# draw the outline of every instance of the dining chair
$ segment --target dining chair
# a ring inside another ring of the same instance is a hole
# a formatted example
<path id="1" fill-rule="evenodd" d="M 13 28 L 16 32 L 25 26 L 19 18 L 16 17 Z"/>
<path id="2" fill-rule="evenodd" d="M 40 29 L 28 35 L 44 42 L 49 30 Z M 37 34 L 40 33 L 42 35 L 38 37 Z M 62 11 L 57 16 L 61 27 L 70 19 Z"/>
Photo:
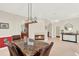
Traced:
<path id="1" fill-rule="evenodd" d="M 41 49 L 32 56 L 48 56 L 54 43 L 52 41 L 49 46 L 45 46 L 47 47 Z"/>
<path id="2" fill-rule="evenodd" d="M 19 55 L 18 51 L 16 47 L 13 43 L 9 43 L 8 46 L 10 53 L 11 56 L 19 56 Z"/>
<path id="3" fill-rule="evenodd" d="M 48 56 L 54 43 L 52 42 L 51 41 L 50 45 L 42 49 L 40 49 L 40 56 Z"/>
<path id="4" fill-rule="evenodd" d="M 11 56 L 25 56 L 25 54 L 23 54 L 23 52 L 18 48 L 20 47 L 17 47 L 14 43 L 10 43 L 8 46 Z"/>

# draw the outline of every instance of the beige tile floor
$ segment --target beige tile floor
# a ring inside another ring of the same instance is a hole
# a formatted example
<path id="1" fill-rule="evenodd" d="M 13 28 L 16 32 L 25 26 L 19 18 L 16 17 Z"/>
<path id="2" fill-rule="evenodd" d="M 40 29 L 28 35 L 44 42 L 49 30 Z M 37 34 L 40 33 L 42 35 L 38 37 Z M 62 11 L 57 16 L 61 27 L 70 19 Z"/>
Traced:
<path id="1" fill-rule="evenodd" d="M 75 43 L 63 41 L 59 39 L 55 38 L 51 39 L 49 39 L 48 42 L 49 44 L 52 40 L 54 43 L 54 44 L 50 52 L 50 56 L 79 56 L 79 43 Z"/>

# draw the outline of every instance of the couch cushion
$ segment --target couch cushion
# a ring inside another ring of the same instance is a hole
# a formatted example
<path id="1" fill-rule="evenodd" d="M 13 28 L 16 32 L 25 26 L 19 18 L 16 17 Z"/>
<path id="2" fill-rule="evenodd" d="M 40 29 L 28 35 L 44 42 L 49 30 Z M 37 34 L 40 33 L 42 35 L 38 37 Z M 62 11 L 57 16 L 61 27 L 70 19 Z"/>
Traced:
<path id="1" fill-rule="evenodd" d="M 7 38 L 10 43 L 12 41 L 12 37 L 3 37 L 1 38 L 0 39 L 0 48 L 5 47 L 7 45 L 5 44 L 4 43 L 4 39 Z"/>

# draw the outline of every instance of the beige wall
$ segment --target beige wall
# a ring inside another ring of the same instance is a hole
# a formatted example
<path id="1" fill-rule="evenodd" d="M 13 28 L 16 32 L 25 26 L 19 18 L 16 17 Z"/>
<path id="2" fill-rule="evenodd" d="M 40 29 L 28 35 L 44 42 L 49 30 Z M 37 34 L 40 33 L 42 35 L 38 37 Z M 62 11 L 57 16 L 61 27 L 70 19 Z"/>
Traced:
<path id="1" fill-rule="evenodd" d="M 38 20 L 38 23 L 30 24 L 29 27 L 29 34 L 30 38 L 33 38 L 34 39 L 35 34 L 41 34 L 45 35 L 45 41 L 47 41 L 47 33 L 45 27 L 45 21 L 43 20 Z"/>
<path id="2" fill-rule="evenodd" d="M 72 32 L 74 32 L 79 31 L 79 17 L 73 17 L 75 18 L 65 19 L 67 20 L 62 20 L 58 22 L 53 22 L 53 28 L 52 26 L 53 30 L 53 36 L 57 35 L 56 34 L 56 26 L 59 26 L 60 28 L 60 30 L 62 30 L 63 29 L 64 31 L 64 25 L 68 23 L 69 23 L 73 25 L 73 28 Z M 78 40 L 79 42 L 79 37 Z M 60 33 L 62 32 L 60 31 Z M 65 32 L 66 32 L 66 31 L 65 30 Z"/>
<path id="3" fill-rule="evenodd" d="M 73 32 L 76 32 L 78 30 L 79 32 L 79 18 L 72 18 L 74 19 L 63 20 L 65 21 L 60 21 L 59 24 L 61 27 L 61 29 L 64 29 L 64 25 L 68 23 L 72 24 L 73 26 Z"/>
<path id="4" fill-rule="evenodd" d="M 9 23 L 9 29 L 0 29 L 0 37 L 7 36 L 15 35 L 20 34 L 21 30 L 21 25 L 23 21 L 24 19 L 25 21 L 24 17 L 19 16 L 11 14 L 6 12 L 0 11 L 0 22 L 7 23 Z"/>

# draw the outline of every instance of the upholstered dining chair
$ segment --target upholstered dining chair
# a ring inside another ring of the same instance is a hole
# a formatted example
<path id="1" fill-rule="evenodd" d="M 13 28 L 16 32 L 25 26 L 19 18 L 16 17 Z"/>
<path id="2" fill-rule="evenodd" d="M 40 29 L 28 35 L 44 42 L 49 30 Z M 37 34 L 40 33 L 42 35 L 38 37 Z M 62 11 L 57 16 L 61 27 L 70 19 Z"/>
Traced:
<path id="1" fill-rule="evenodd" d="M 8 46 L 10 53 L 11 56 L 25 56 L 22 52 L 14 43 L 10 43 Z"/>
<path id="2" fill-rule="evenodd" d="M 9 43 L 8 46 L 10 53 L 11 56 L 19 56 L 19 55 L 18 51 L 16 47 L 13 43 Z"/>
<path id="3" fill-rule="evenodd" d="M 39 50 L 34 56 L 48 56 L 54 43 L 52 41 L 49 46 L 46 47 Z"/>
<path id="4" fill-rule="evenodd" d="M 40 50 L 40 56 L 48 56 L 54 43 L 52 42 L 51 41 L 50 45 Z"/>

